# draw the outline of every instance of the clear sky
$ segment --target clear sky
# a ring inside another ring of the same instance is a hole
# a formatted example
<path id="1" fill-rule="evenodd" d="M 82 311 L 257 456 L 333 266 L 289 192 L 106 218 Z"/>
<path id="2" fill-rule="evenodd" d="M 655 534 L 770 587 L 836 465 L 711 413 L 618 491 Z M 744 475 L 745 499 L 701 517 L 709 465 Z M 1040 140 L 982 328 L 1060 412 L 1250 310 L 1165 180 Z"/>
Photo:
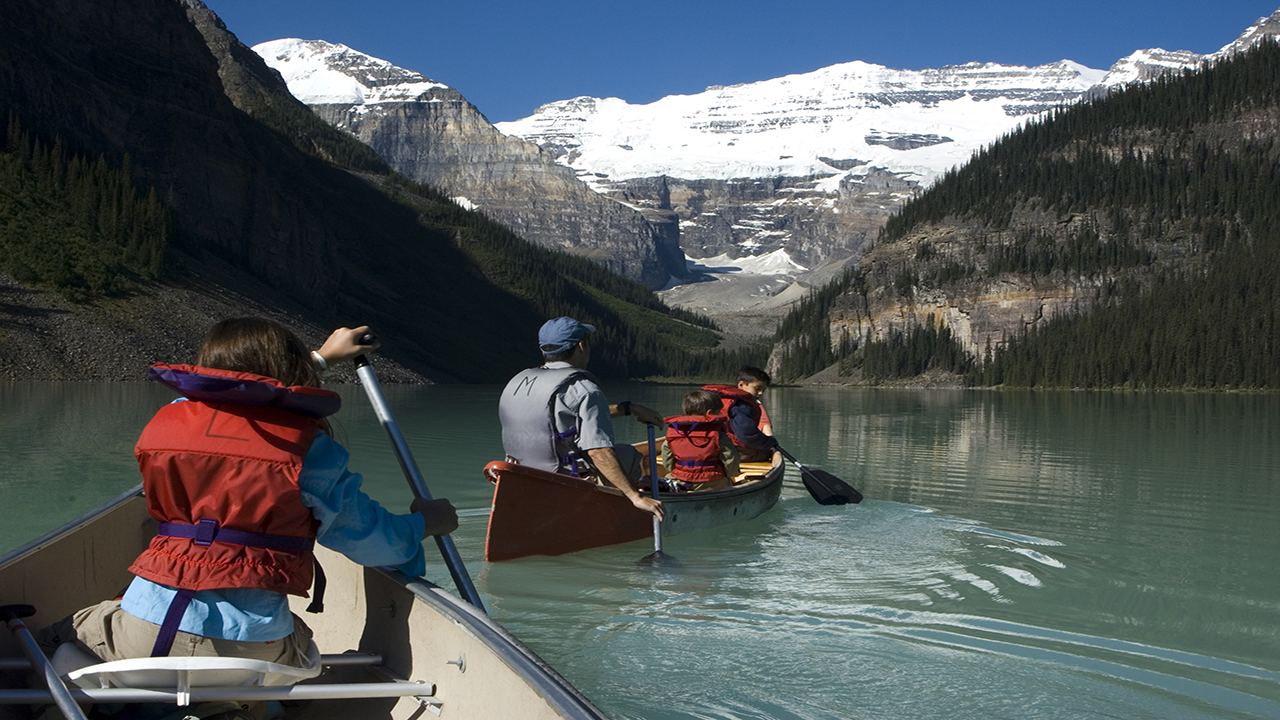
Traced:
<path id="1" fill-rule="evenodd" d="M 1100 70 L 1136 50 L 1157 47 L 1209 53 L 1232 41 L 1256 19 L 1276 12 L 1280 0 L 992 0 L 976 2 L 921 0 L 650 0 L 643 2 L 609 0 L 204 0 L 246 45 L 288 37 L 332 41 L 419 72 L 459 90 L 493 122 L 526 118 L 541 104 L 581 96 L 618 97 L 633 103 L 648 103 L 667 95 L 698 93 L 708 86 L 753 82 L 857 60 L 903 69 L 922 69 L 974 61 L 1036 66 L 1066 58 Z"/>

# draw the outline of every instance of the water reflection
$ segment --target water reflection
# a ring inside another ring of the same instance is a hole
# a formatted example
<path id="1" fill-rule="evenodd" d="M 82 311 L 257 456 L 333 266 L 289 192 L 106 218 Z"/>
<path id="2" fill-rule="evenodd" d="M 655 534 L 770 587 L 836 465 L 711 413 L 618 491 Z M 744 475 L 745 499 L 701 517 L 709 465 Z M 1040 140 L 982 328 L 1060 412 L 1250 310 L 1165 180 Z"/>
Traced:
<path id="1" fill-rule="evenodd" d="M 752 521 L 666 539 L 666 551 L 681 560 L 677 568 L 637 567 L 652 546 L 646 541 L 559 557 L 486 564 L 481 560 L 490 487 L 479 468 L 502 453 L 496 415 L 497 388 L 387 388 L 389 399 L 435 494 L 452 498 L 464 517 L 454 539 L 493 615 L 616 718 L 1193 718 L 1280 717 L 1280 534 L 1274 529 L 1280 498 L 1280 396 L 863 390 L 775 388 L 765 398 L 785 445 L 802 461 L 829 470 L 858 487 L 869 498 L 860 506 L 818 507 L 791 472 L 779 506 Z M 168 394 L 141 386 L 0 386 L 0 442 L 11 461 L 0 469 L 0 487 L 13 504 L 0 533 L 28 540 L 30 528 L 63 513 L 66 520 L 137 482 L 130 448 L 140 428 Z M 370 493 L 389 506 L 407 505 L 404 479 L 358 388 L 345 388 L 340 433 Z M 685 386 L 607 385 L 607 394 L 674 413 Z M 642 440 L 643 426 L 619 421 L 620 440 Z M 428 578 L 451 588 L 444 566 L 432 563 Z"/>

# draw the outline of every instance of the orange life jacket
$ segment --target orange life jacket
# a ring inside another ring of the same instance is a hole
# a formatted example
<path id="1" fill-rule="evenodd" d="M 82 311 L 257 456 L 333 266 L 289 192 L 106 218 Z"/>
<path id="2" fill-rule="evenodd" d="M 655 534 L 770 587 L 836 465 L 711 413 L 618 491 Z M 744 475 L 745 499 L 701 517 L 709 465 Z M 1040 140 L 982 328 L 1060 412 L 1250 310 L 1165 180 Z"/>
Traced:
<path id="1" fill-rule="evenodd" d="M 754 395 L 732 385 L 705 385 L 702 389 L 719 395 L 722 402 L 722 414 L 728 419 L 730 407 L 737 403 L 742 403 L 749 409 L 752 422 L 758 427 L 762 420 L 768 423 L 768 417 L 763 407 Z M 737 446 L 746 447 L 732 431 L 732 425 L 726 421 L 729 436 Z"/>
<path id="2" fill-rule="evenodd" d="M 675 461 L 675 466 L 671 471 L 672 477 L 688 482 L 706 482 L 724 476 L 726 472 L 720 457 L 720 433 L 727 430 L 726 418 L 717 416 L 711 418 L 700 416 L 674 416 L 666 418 L 667 428 L 666 439 Z"/>
<path id="3" fill-rule="evenodd" d="M 306 597 L 313 578 L 313 545 L 319 523 L 303 503 L 298 481 L 304 458 L 320 425 L 319 417 L 337 410 L 341 400 L 333 392 L 312 388 L 287 388 L 270 377 L 191 366 L 155 365 L 150 374 L 190 398 L 161 408 L 143 431 L 135 448 L 150 514 L 162 524 L 160 533 L 128 569 L 138 576 L 180 590 L 196 591 L 223 588 L 251 588 Z"/>

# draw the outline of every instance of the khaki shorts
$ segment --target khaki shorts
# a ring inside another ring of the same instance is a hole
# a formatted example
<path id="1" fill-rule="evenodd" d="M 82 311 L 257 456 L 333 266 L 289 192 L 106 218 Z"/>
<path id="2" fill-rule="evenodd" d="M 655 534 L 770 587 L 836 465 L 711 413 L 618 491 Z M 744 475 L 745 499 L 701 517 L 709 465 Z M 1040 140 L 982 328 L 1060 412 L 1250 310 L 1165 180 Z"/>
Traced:
<path id="1" fill-rule="evenodd" d="M 150 656 L 160 629 L 159 625 L 142 620 L 121 609 L 119 600 L 111 600 L 83 609 L 36 634 L 38 642 L 47 655 L 51 656 L 58 646 L 67 642 L 75 642 L 83 649 L 106 661 Z M 280 640 L 265 642 L 240 642 L 178 632 L 169 655 L 177 657 L 213 656 L 218 657 L 240 657 L 299 667 L 307 666 L 306 655 L 312 635 L 310 628 L 294 614 L 294 633 Z"/>

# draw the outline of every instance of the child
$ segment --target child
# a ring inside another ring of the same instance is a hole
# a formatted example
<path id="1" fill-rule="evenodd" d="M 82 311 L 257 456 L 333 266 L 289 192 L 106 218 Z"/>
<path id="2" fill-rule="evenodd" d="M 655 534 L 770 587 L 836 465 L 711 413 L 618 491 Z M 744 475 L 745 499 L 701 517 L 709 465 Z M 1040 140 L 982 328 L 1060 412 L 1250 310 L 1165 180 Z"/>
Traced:
<path id="1" fill-rule="evenodd" d="M 717 394 L 704 390 L 697 390 L 686 394 L 682 400 L 683 415 L 666 418 L 667 428 L 666 441 L 662 449 L 662 461 L 676 489 L 686 491 L 723 489 L 729 487 L 739 471 L 738 453 L 728 435 L 725 419 L 720 413 L 722 402 Z"/>
<path id="2" fill-rule="evenodd" d="M 739 371 L 736 386 L 720 385 L 706 385 L 703 389 L 717 394 L 721 398 L 723 414 L 728 418 L 729 434 L 738 450 L 742 462 L 769 462 L 778 441 L 772 436 L 772 427 L 767 413 L 759 400 L 772 381 L 767 371 L 753 366 L 743 366 Z"/>
<path id="3" fill-rule="evenodd" d="M 287 594 L 306 596 L 313 577 L 313 543 L 318 542 L 366 566 L 392 566 L 414 576 L 426 569 L 421 540 L 427 535 L 447 534 L 457 527 L 456 509 L 446 500 L 414 500 L 409 515 L 392 514 L 360 491 L 361 476 L 347 470 L 348 452 L 332 438 L 327 417 L 339 409 L 341 397 L 320 387 L 320 368 L 372 350 L 357 340 L 367 328 L 338 329 L 317 353 L 311 353 L 294 334 L 276 322 L 259 318 L 238 318 L 217 323 L 206 333 L 196 365 L 153 365 L 149 375 L 185 397 L 162 407 L 143 431 L 135 449 L 151 516 L 161 523 L 149 547 L 129 569 L 135 576 L 122 598 L 86 608 L 49 628 L 48 645 L 77 641 L 105 661 L 171 654 L 244 657 L 304 667 L 311 631 L 289 608 Z"/>

